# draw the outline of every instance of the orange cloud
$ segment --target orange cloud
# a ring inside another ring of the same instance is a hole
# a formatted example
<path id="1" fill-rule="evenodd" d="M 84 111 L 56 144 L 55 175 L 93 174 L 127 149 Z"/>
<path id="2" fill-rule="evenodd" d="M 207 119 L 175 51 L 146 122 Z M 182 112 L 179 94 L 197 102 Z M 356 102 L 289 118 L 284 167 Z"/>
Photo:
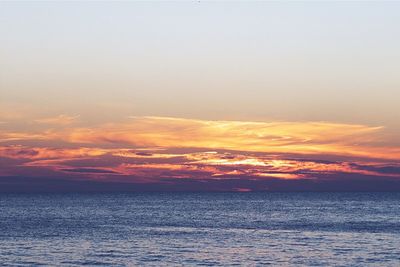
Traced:
<path id="1" fill-rule="evenodd" d="M 118 124 L 107 124 L 92 128 L 79 128 L 73 129 L 63 137 L 68 141 L 74 143 L 111 144 L 132 145 L 142 147 L 176 147 L 237 150 L 244 151 L 279 153 L 314 154 L 323 154 L 391 159 L 400 159 L 400 148 L 380 145 L 381 140 L 379 134 L 383 128 L 360 125 L 340 124 L 321 122 L 274 122 L 270 123 L 256 122 L 224 121 L 211 121 L 158 117 L 134 117 L 130 122 Z"/>
<path id="2" fill-rule="evenodd" d="M 185 148 L 220 149 L 255 152 L 274 153 L 288 153 L 308 155 L 333 155 L 396 160 L 400 159 L 400 148 L 395 146 L 382 145 L 382 127 L 375 127 L 359 125 L 318 122 L 269 122 L 217 121 L 212 121 L 159 117 L 134 117 L 124 123 L 111 123 L 88 127 L 80 127 L 56 128 L 32 132 L 5 131 L 0 134 L 0 142 L 32 140 L 54 141 L 65 142 L 81 146 L 93 145 L 100 146 L 110 145 L 122 148 L 130 147 L 141 148 Z M 77 118 L 63 115 L 54 118 L 36 120 L 44 123 L 66 125 L 73 121 Z"/>
<path id="3" fill-rule="evenodd" d="M 0 158 L 1 176 L 35 176 L 62 177 L 66 179 L 82 179 L 108 181 L 119 181 L 137 183 L 174 183 L 174 179 L 181 182 L 188 181 L 244 181 L 255 182 L 275 180 L 289 182 L 294 180 L 313 181 L 317 179 L 334 179 L 338 175 L 346 175 L 355 179 L 360 177 L 394 179 L 400 178 L 400 147 L 382 145 L 382 128 L 359 125 L 340 124 L 320 122 L 269 122 L 211 121 L 155 117 L 134 117 L 123 123 L 111 123 L 88 127 L 77 127 L 72 124 L 59 122 L 69 118 L 58 117 L 53 121 L 52 119 L 41 121 L 46 129 L 31 131 L 3 131 L 0 135 Z M 248 184 L 233 185 L 237 188 L 247 188 Z M 318 160 L 322 156 L 330 160 Z"/>
<path id="4" fill-rule="evenodd" d="M 363 163 L 366 169 L 359 168 L 356 162 L 321 162 L 313 160 L 306 160 L 286 159 L 282 156 L 270 156 L 261 154 L 253 155 L 244 154 L 240 152 L 230 153 L 207 152 L 185 153 L 176 154 L 143 152 L 127 149 L 107 149 L 82 147 L 69 149 L 16 146 L 0 147 L 0 157 L 7 158 L 28 160 L 22 166 L 49 168 L 53 170 L 64 170 L 70 168 L 69 161 L 82 162 L 79 166 L 93 169 L 108 170 L 116 174 L 129 175 L 138 175 L 144 177 L 150 177 L 159 176 L 168 171 L 167 175 L 177 178 L 189 177 L 195 173 L 200 172 L 210 177 L 231 176 L 231 177 L 240 176 L 270 177 L 286 179 L 299 179 L 311 178 L 316 174 L 350 173 L 374 176 L 400 177 L 400 173 L 381 173 L 373 168 L 386 166 L 379 163 Z M 93 166 L 86 162 L 95 160 L 98 162 L 103 157 L 109 158 L 99 166 Z M 93 172 L 97 175 L 101 175 L 101 172 Z"/>

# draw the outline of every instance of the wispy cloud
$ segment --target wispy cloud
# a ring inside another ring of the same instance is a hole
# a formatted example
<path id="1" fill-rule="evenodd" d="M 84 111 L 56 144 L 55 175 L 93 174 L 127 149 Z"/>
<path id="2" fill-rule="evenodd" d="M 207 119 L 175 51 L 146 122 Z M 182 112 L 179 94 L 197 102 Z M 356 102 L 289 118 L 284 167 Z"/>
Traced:
<path id="1" fill-rule="evenodd" d="M 395 146 L 390 147 L 381 145 L 381 127 L 320 122 L 273 122 L 211 121 L 156 117 L 135 117 L 123 123 L 112 123 L 99 125 L 92 127 L 74 127 L 72 124 L 65 128 L 53 128 L 53 123 L 46 129 L 33 132 L 5 132 L 1 133 L 0 160 L 2 167 L 1 177 L 13 176 L 52 178 L 56 177 L 65 179 L 148 184 L 181 184 L 190 181 L 195 182 L 218 181 L 219 187 L 235 191 L 239 188 L 254 190 L 254 185 L 271 188 L 265 181 L 315 181 L 319 184 L 344 179 L 357 179 L 361 184 L 364 180 L 377 179 L 391 181 L 400 178 L 399 148 Z M 238 181 L 247 181 L 244 186 L 238 187 Z M 67 117 L 59 120 L 71 121 Z"/>
<path id="2" fill-rule="evenodd" d="M 62 114 L 55 117 L 51 117 L 34 120 L 34 122 L 43 124 L 54 125 L 67 125 L 71 124 L 75 122 L 79 119 L 80 116 L 78 115 L 74 116 L 64 115 L 66 114 Z"/>
<path id="3" fill-rule="evenodd" d="M 74 143 L 111 144 L 123 146 L 130 145 L 137 147 L 191 147 L 213 149 L 224 149 L 278 153 L 315 154 L 331 154 L 392 159 L 400 158 L 400 149 L 396 147 L 380 147 L 380 131 L 384 128 L 361 125 L 344 124 L 321 122 L 272 122 L 268 123 L 260 122 L 226 121 L 212 121 L 157 117 L 133 117 L 130 122 L 115 124 L 107 124 L 96 127 L 86 128 L 76 128 L 65 134 L 63 138 L 67 141 Z"/>

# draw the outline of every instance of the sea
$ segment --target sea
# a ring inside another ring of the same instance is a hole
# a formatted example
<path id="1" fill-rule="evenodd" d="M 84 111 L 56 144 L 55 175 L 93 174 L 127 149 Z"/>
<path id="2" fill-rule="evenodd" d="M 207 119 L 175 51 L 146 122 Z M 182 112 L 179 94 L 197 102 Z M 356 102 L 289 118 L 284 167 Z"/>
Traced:
<path id="1" fill-rule="evenodd" d="M 400 193 L 304 193 L 240 192 L 234 193 L 122 193 L 0 194 L 0 265 L 5 266 L 208 266 L 400 266 Z"/>

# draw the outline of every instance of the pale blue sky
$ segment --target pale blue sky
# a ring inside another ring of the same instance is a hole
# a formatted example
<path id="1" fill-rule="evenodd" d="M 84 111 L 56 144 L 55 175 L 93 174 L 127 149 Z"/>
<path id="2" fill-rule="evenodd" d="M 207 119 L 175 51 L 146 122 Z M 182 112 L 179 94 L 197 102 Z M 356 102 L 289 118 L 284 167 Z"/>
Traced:
<path id="1" fill-rule="evenodd" d="M 400 94 L 400 2 L 268 2 L 215 3 L 197 2 L 107 2 L 0 2 L 0 104 L 4 106 L 32 106 L 39 113 L 94 115 L 106 113 L 110 116 L 131 115 L 150 115 L 208 119 L 281 120 L 317 120 L 382 125 L 398 131 L 400 118 L 399 104 Z"/>

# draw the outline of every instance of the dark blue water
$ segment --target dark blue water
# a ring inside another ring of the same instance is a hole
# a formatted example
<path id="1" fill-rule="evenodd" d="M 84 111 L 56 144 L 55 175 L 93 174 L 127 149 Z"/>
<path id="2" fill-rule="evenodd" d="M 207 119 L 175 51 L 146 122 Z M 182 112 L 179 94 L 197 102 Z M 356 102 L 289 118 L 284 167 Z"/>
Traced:
<path id="1" fill-rule="evenodd" d="M 215 265 L 305 265 L 400 266 L 400 193 L 164 193 L 122 194 L 0 194 L 0 262 L 5 265 L 100 265 L 129 266 L 144 265 L 148 266 Z"/>

